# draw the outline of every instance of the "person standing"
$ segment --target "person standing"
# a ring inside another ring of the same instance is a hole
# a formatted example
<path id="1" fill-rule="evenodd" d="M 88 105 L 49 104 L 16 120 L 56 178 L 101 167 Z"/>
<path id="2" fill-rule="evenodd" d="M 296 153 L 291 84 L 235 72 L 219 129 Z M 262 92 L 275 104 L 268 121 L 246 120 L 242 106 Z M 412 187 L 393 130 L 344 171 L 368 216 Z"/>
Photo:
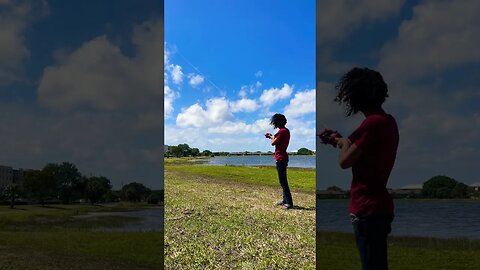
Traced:
<path id="1" fill-rule="evenodd" d="M 289 130 L 285 127 L 287 120 L 285 116 L 281 114 L 275 114 L 271 117 L 271 121 L 270 123 L 275 129 L 278 128 L 278 132 L 274 135 L 269 133 L 265 134 L 265 138 L 271 139 L 271 145 L 275 146 L 274 159 L 276 162 L 276 166 L 279 182 L 282 188 L 282 193 L 283 199 L 275 205 L 280 206 L 284 209 L 289 209 L 293 208 L 293 201 L 291 193 L 289 187 L 287 177 L 288 156 L 287 149 L 290 139 L 290 134 Z"/>
<path id="2" fill-rule="evenodd" d="M 391 230 L 391 224 L 394 218 L 394 209 L 393 200 L 386 187 L 390 174 L 395 162 L 399 139 L 398 128 L 394 117 L 383 110 L 382 105 L 388 95 L 388 88 L 379 72 L 366 68 L 354 68 L 340 78 L 335 88 L 338 92 L 335 101 L 344 106 L 347 117 L 360 112 L 366 117 L 358 128 L 354 130 L 348 138 L 344 138 L 336 131 L 327 129 L 319 135 L 323 143 L 328 143 L 339 147 L 339 164 L 342 169 L 352 168 L 352 179 L 350 193 L 349 211 L 355 234 L 356 242 L 361 260 L 362 270 L 388 270 L 387 249 L 387 237 Z"/>

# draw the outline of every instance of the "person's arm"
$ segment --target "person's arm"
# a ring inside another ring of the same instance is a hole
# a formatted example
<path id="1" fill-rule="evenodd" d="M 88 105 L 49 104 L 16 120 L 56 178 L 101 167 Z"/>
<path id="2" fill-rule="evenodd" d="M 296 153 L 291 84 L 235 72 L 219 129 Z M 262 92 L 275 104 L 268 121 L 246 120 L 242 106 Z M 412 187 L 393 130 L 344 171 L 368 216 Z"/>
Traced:
<path id="1" fill-rule="evenodd" d="M 357 145 L 356 144 L 352 144 L 350 140 L 347 138 L 340 138 L 336 139 L 336 141 L 340 149 L 339 156 L 339 164 L 342 169 L 346 169 L 352 167 L 358 159 L 361 154 L 361 149 L 357 147 Z"/>
<path id="2" fill-rule="evenodd" d="M 279 139 L 279 136 L 276 137 L 272 135 L 273 136 L 270 136 L 271 141 L 271 145 L 273 146 L 277 144 Z"/>

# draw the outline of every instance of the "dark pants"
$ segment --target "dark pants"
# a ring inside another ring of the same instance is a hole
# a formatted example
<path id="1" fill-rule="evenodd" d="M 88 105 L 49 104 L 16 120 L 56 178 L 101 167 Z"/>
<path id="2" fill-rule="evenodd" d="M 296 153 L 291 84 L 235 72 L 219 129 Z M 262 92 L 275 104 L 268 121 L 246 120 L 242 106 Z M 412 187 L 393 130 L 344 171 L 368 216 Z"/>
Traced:
<path id="1" fill-rule="evenodd" d="M 358 217 L 352 216 L 352 222 L 355 234 L 357 247 L 358 248 L 363 270 L 388 270 L 387 253 L 387 236 L 391 231 L 391 223 L 393 219 L 392 217 L 379 216 L 371 217 Z"/>
<path id="2" fill-rule="evenodd" d="M 276 161 L 276 167 L 280 184 L 282 188 L 283 198 L 282 202 L 285 204 L 289 204 L 289 205 L 293 206 L 293 202 L 287 179 L 287 169 L 288 161 L 283 160 L 280 160 Z"/>

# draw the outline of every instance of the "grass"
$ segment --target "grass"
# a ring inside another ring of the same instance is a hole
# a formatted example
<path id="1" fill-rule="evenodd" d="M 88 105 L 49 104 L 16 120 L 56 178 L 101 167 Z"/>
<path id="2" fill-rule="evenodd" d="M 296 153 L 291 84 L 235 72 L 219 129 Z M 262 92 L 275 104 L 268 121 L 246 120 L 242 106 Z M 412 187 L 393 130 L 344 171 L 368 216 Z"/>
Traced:
<path id="1" fill-rule="evenodd" d="M 90 212 L 132 211 L 144 208 L 147 204 L 109 204 L 105 205 L 58 205 L 45 207 L 28 205 L 17 206 L 14 210 L 6 207 L 0 207 L 0 269 L 163 269 L 163 255 L 161 251 L 163 244 L 163 232 L 119 232 L 97 231 L 97 229 L 105 227 L 117 227 L 140 220 L 128 217 L 104 216 L 92 218 L 78 219 L 73 216 Z"/>
<path id="2" fill-rule="evenodd" d="M 188 172 L 197 175 L 199 175 L 241 183 L 252 185 L 263 185 L 278 188 L 279 186 L 277 173 L 275 167 L 261 166 L 251 166 L 247 167 L 243 166 L 203 166 L 181 165 L 174 166 L 167 166 L 169 170 L 181 172 Z M 294 190 L 308 192 L 315 192 L 315 169 L 307 168 L 288 168 L 288 179 L 290 188 Z"/>
<path id="3" fill-rule="evenodd" d="M 443 270 L 470 270 L 479 269 L 480 263 L 480 241 L 476 240 L 456 239 L 442 239 L 415 237 L 392 237 L 388 238 L 389 260 L 389 269 L 394 270 L 421 270 L 426 269 Z M 361 269 L 359 256 L 356 248 L 353 234 L 333 232 L 317 232 L 317 241 L 316 245 L 317 253 L 317 263 L 318 269 Z"/>
<path id="4" fill-rule="evenodd" d="M 220 166 L 190 166 L 165 164 L 165 264 L 167 268 L 176 269 L 315 269 L 315 193 L 314 185 L 315 179 L 314 170 L 289 170 L 288 174 L 294 202 L 299 208 L 286 211 L 274 207 L 274 203 L 279 200 L 281 192 L 274 167 L 254 168 L 250 167 Z"/>

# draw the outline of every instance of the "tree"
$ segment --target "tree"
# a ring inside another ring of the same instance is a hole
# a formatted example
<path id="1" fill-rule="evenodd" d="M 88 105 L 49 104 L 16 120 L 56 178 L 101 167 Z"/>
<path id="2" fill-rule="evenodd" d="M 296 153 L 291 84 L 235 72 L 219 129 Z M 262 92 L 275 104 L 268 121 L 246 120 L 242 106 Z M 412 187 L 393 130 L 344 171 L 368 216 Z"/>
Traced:
<path id="1" fill-rule="evenodd" d="M 151 192 L 148 188 L 143 185 L 143 184 L 135 182 L 132 182 L 122 187 L 122 192 L 123 198 L 131 202 L 139 202 L 146 199 Z"/>
<path id="2" fill-rule="evenodd" d="M 300 148 L 297 152 L 298 155 L 312 155 L 313 153 L 314 152 L 306 148 Z"/>
<path id="3" fill-rule="evenodd" d="M 85 195 L 89 200 L 91 204 L 97 203 L 98 202 L 110 191 L 112 187 L 110 183 L 110 180 L 105 177 L 101 176 L 97 177 L 98 176 L 94 176 L 87 179 L 85 185 Z"/>
<path id="4" fill-rule="evenodd" d="M 205 150 L 203 151 L 202 151 L 201 155 L 204 156 L 212 156 L 213 153 L 209 150 Z"/>
<path id="5" fill-rule="evenodd" d="M 198 148 L 192 148 L 191 151 L 191 155 L 195 157 L 200 155 L 200 152 Z"/>
<path id="6" fill-rule="evenodd" d="M 20 187 L 18 184 L 14 183 L 8 183 L 4 188 L 3 192 L 4 197 L 10 200 L 10 208 L 13 209 L 15 205 L 15 199 L 17 198 L 20 191 Z"/>
<path id="7" fill-rule="evenodd" d="M 443 175 L 438 175 L 440 176 L 435 176 L 431 178 L 423 184 L 422 191 L 423 194 L 429 197 L 442 198 L 450 198 L 453 190 L 458 182 L 451 178 Z"/>
<path id="8" fill-rule="evenodd" d="M 72 197 L 75 193 L 80 194 L 81 192 L 81 175 L 75 165 L 66 161 L 61 164 L 48 163 L 43 169 L 49 176 L 54 177 L 57 185 L 57 189 L 59 197 L 65 204 L 69 204 Z"/>
<path id="9" fill-rule="evenodd" d="M 180 148 L 176 146 L 171 146 L 170 149 L 172 155 L 176 157 L 181 157 L 183 156 L 183 152 L 182 152 L 181 148 Z"/>
<path id="10" fill-rule="evenodd" d="M 463 183 L 459 182 L 458 181 L 456 185 L 451 191 L 451 197 L 456 198 L 466 198 L 467 196 L 468 190 L 468 186 Z"/>
<path id="11" fill-rule="evenodd" d="M 186 157 L 192 154 L 191 152 L 192 150 L 189 146 L 188 144 L 180 144 L 176 147 L 178 147 L 180 152 L 181 152 L 183 157 Z"/>
<path id="12" fill-rule="evenodd" d="M 340 187 L 336 186 L 331 186 L 326 189 L 329 191 L 339 191 L 339 192 L 343 191 Z"/>
<path id="13" fill-rule="evenodd" d="M 27 196 L 31 198 L 39 201 L 44 207 L 46 200 L 55 196 L 56 190 L 56 180 L 52 174 L 50 174 L 43 170 L 30 170 L 25 173 L 25 177 L 23 183 L 23 187 Z"/>

